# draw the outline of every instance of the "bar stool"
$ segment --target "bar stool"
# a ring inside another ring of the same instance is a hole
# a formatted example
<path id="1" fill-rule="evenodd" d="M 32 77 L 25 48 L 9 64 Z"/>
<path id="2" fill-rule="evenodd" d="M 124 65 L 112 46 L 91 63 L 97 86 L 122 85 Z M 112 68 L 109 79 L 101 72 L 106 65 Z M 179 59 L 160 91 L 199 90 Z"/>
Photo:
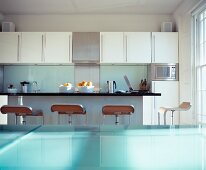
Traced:
<path id="1" fill-rule="evenodd" d="M 134 106 L 130 105 L 106 105 L 102 107 L 102 113 L 104 116 L 107 115 L 114 115 L 115 117 L 115 123 L 116 125 L 119 124 L 119 116 L 124 115 L 129 115 L 129 124 L 130 122 L 130 116 L 133 112 L 134 114 Z"/>
<path id="2" fill-rule="evenodd" d="M 55 104 L 51 106 L 51 111 L 54 112 L 58 112 L 58 124 L 60 123 L 59 120 L 59 115 L 64 114 L 68 115 L 69 119 L 68 123 L 69 123 L 70 126 L 72 123 L 72 116 L 73 114 L 80 115 L 86 115 L 86 110 L 82 105 L 76 104 Z M 86 121 L 84 122 L 87 122 L 87 118 L 86 116 Z"/>
<path id="3" fill-rule="evenodd" d="M 168 108 L 164 107 L 160 107 L 158 113 L 158 125 L 160 125 L 160 114 L 163 114 L 164 118 L 164 125 L 166 125 L 166 115 L 167 111 L 171 111 L 171 125 L 175 124 L 174 123 L 173 119 L 174 117 L 174 111 L 186 111 L 190 109 L 191 107 L 191 106 L 190 102 L 183 102 L 178 106 L 180 107 L 174 107 Z"/>
<path id="4" fill-rule="evenodd" d="M 2 114 L 15 114 L 15 123 L 17 126 L 17 117 L 20 116 L 22 117 L 22 121 L 21 124 L 25 125 L 26 123 L 26 117 L 29 116 L 42 116 L 42 122 L 44 125 L 44 119 L 43 112 L 41 110 L 37 110 L 30 108 L 32 107 L 24 106 L 15 106 L 6 105 L 2 106 L 0 110 L 1 110 Z"/>

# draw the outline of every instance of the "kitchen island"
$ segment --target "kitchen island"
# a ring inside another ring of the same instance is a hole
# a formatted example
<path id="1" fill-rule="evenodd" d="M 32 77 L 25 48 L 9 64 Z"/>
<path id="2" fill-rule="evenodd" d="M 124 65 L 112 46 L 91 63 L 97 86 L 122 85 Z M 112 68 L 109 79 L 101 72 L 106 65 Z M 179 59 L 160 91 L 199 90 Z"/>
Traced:
<path id="1" fill-rule="evenodd" d="M 45 120 L 45 124 L 57 124 L 58 120 L 58 113 L 52 113 L 50 109 L 52 104 L 60 103 L 81 104 L 86 108 L 87 112 L 87 124 L 92 125 L 96 125 L 104 123 L 105 124 L 114 124 L 115 120 L 115 116 L 109 116 L 105 117 L 103 122 L 102 110 L 102 106 L 109 104 L 134 105 L 135 110 L 134 114 L 131 115 L 131 119 L 130 124 L 136 125 L 140 125 L 144 124 L 144 117 L 148 117 L 148 115 L 144 115 L 144 108 L 148 105 L 144 102 L 146 98 L 156 96 L 161 96 L 161 94 L 159 93 L 137 92 L 139 93 L 53 93 L 47 92 L 49 93 L 43 92 L 45 93 L 0 93 L 1 98 L 3 96 L 8 97 L 8 105 L 15 105 L 22 104 L 37 109 L 42 109 L 44 113 Z M 81 125 L 85 123 L 85 116 L 79 116 L 74 115 L 72 118 L 75 125 L 79 124 Z M 33 124 L 37 124 L 41 123 L 41 118 L 28 118 L 27 122 Z M 120 124 L 129 124 L 129 116 L 120 116 Z M 68 122 L 66 115 L 60 115 L 60 124 L 67 124 Z M 8 115 L 8 124 L 14 124 L 15 119 L 14 115 Z"/>

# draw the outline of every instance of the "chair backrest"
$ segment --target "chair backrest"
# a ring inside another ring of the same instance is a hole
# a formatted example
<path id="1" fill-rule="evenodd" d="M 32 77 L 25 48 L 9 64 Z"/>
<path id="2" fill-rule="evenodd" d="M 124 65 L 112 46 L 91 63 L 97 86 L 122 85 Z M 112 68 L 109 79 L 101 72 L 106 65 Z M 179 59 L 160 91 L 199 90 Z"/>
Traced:
<path id="1" fill-rule="evenodd" d="M 77 105 L 73 104 L 55 104 L 51 106 L 51 111 L 54 112 L 58 112 L 60 114 L 69 114 L 67 113 L 72 114 L 86 114 L 86 111 L 82 105 L 78 105 L 77 103 Z"/>
<path id="2" fill-rule="evenodd" d="M 185 110 L 185 111 L 190 109 L 191 107 L 191 106 L 190 102 L 182 102 L 179 107 L 181 110 Z"/>
<path id="3" fill-rule="evenodd" d="M 103 106 L 102 110 L 102 114 L 107 115 L 124 114 L 131 115 L 129 114 L 134 113 L 134 106 L 130 105 L 106 105 L 104 106 Z"/>
<path id="4" fill-rule="evenodd" d="M 27 106 L 15 106 L 5 105 L 1 107 L 1 111 L 3 114 L 14 113 L 18 116 L 25 115 L 32 115 L 32 108 Z"/>

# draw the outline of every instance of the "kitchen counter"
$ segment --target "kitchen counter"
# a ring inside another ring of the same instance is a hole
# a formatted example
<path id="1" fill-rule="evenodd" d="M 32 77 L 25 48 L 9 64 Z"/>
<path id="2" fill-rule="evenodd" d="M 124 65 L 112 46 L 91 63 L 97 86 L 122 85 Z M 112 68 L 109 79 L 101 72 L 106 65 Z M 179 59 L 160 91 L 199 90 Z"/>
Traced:
<path id="1" fill-rule="evenodd" d="M 0 95 L 17 96 L 161 96 L 161 93 L 152 93 L 148 92 L 150 93 L 145 92 L 131 93 L 66 93 L 50 92 L 43 92 L 41 93 L 0 93 Z"/>
<path id="2" fill-rule="evenodd" d="M 147 101 L 149 100 L 153 101 L 153 97 L 161 97 L 161 93 L 150 93 L 146 92 L 132 93 L 81 93 L 75 92 L 77 93 L 71 93 L 46 92 L 42 93 L 0 93 L 0 97 L 6 98 L 7 104 L 12 105 L 23 105 L 32 107 L 34 109 L 40 109 L 43 111 L 44 115 L 45 124 L 56 124 L 60 121 L 60 124 L 68 124 L 68 117 L 65 115 L 60 116 L 55 112 L 51 112 L 51 106 L 56 103 L 81 104 L 86 108 L 87 112 L 87 124 L 92 125 L 98 125 L 103 123 L 106 124 L 114 124 L 115 120 L 114 121 L 115 116 L 106 116 L 106 119 L 102 115 L 102 107 L 105 105 L 133 105 L 135 109 L 135 113 L 131 115 L 131 121 L 129 121 L 129 116 L 121 116 L 120 120 L 121 124 L 126 124 L 137 125 L 142 125 L 147 118 L 147 117 L 151 117 L 152 112 L 148 115 L 144 115 L 144 109 L 150 109 L 150 102 Z M 74 125 L 81 125 L 85 124 L 85 120 L 84 116 L 72 116 L 73 121 Z M 29 124 L 41 124 L 41 118 L 32 118 L 34 117 L 26 119 Z M 8 124 L 14 124 L 15 120 L 15 116 L 11 113 L 8 117 Z"/>

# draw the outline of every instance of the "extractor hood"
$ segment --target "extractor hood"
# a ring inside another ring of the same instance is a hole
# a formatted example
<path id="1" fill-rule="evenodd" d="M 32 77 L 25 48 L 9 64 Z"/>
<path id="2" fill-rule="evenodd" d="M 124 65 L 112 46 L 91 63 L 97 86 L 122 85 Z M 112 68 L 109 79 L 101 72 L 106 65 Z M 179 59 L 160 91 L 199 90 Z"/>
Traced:
<path id="1" fill-rule="evenodd" d="M 73 44 L 73 63 L 99 63 L 100 59 L 100 33 L 98 32 L 73 32 L 72 38 Z"/>

